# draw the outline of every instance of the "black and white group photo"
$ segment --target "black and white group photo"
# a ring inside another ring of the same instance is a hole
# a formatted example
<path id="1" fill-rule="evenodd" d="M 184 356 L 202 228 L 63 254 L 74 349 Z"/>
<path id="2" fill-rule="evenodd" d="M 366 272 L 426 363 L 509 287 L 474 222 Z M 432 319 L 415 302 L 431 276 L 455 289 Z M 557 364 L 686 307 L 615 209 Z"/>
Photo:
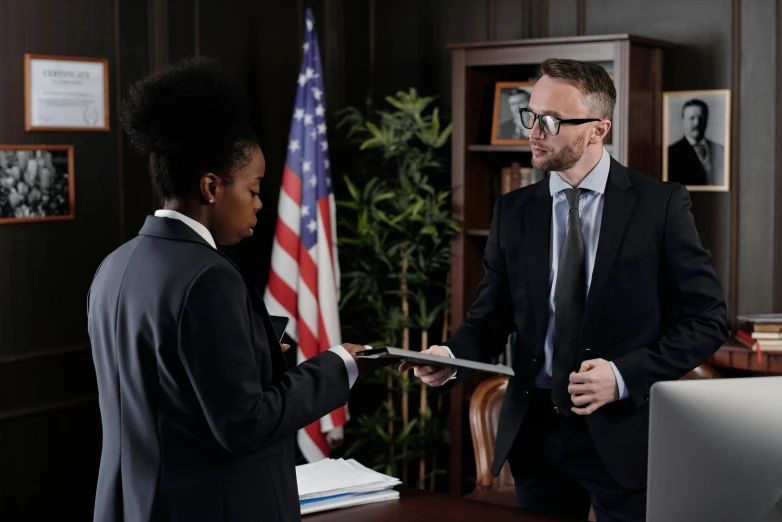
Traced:
<path id="1" fill-rule="evenodd" d="M 0 146 L 0 221 L 6 222 L 19 220 L 68 219 L 73 217 L 72 147 L 41 146 L 42 148 L 21 146 Z"/>

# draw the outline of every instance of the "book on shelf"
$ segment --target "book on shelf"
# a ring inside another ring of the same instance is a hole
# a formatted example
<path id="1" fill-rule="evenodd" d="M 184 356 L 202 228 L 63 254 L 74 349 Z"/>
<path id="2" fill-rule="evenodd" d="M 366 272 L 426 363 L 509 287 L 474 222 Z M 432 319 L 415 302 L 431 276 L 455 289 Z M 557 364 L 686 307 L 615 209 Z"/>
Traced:
<path id="1" fill-rule="evenodd" d="M 511 191 L 536 183 L 544 178 L 545 172 L 538 169 L 523 167 L 517 162 L 513 162 L 510 167 L 505 167 L 501 169 L 501 196 Z"/>
<path id="2" fill-rule="evenodd" d="M 752 351 L 782 352 L 782 338 L 778 337 L 770 338 L 758 338 L 756 333 L 751 333 L 744 329 L 740 329 L 735 332 L 734 338 L 736 342 Z"/>

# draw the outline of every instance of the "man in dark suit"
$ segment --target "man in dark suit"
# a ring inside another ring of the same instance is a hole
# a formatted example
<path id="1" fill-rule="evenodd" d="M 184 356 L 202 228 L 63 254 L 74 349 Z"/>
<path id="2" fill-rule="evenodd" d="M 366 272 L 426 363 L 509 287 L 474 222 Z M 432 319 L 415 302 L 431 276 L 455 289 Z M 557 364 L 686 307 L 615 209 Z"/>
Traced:
<path id="1" fill-rule="evenodd" d="M 708 106 L 702 100 L 693 99 L 686 102 L 682 109 L 682 125 L 684 136 L 678 141 L 668 147 L 668 180 L 686 185 L 703 185 L 720 186 L 725 184 L 724 151 L 723 146 L 705 138 L 705 134 L 709 115 Z"/>
<path id="2" fill-rule="evenodd" d="M 599 521 L 639 521 L 645 518 L 647 457 L 650 389 L 656 381 L 678 379 L 713 354 L 727 338 L 726 306 L 709 252 L 702 247 L 690 210 L 690 199 L 684 186 L 656 181 L 613 160 L 603 146 L 615 102 L 614 84 L 600 65 L 569 60 L 546 60 L 522 119 L 530 130 L 533 167 L 552 172 L 546 180 L 502 196 L 496 203 L 484 255 L 484 275 L 469 315 L 445 344 L 428 349 L 431 354 L 486 361 L 502 352 L 510 331 L 518 330 L 512 364 L 516 376 L 510 379 L 500 415 L 492 473 L 497 475 L 507 458 L 510 462 L 520 507 L 585 519 L 591 502 Z M 465 372 L 419 365 L 414 372 L 427 383 L 448 389 L 467 377 Z"/>

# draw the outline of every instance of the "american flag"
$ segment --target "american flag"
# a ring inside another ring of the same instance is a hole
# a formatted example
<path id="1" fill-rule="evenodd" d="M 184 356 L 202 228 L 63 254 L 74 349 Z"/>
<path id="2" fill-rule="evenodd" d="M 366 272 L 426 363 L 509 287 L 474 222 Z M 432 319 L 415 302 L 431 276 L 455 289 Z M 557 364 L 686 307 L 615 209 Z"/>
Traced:
<path id="1" fill-rule="evenodd" d="M 279 200 L 278 216 L 272 252 L 271 270 L 264 298 L 270 314 L 289 316 L 287 332 L 298 344 L 297 359 L 299 363 L 341 343 L 338 301 L 340 281 L 336 242 L 336 206 L 331 184 L 324 91 L 319 48 L 312 12 L 307 9 L 302 61 Z M 342 407 L 300 431 L 297 436 L 299 447 L 307 461 L 312 462 L 329 456 L 329 439 L 340 438 L 347 419 L 347 407 Z"/>

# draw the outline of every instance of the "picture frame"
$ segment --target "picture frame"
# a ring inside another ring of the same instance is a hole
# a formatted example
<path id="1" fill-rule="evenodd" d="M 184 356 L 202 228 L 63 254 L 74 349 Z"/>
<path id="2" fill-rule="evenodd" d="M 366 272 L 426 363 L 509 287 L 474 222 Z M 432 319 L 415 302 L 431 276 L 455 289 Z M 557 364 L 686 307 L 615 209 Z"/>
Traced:
<path id="1" fill-rule="evenodd" d="M 690 191 L 725 192 L 730 191 L 730 146 L 731 114 L 731 91 L 727 89 L 705 90 L 673 91 L 663 93 L 663 143 L 662 180 L 681 183 Z"/>
<path id="2" fill-rule="evenodd" d="M 491 145 L 529 145 L 529 130 L 522 126 L 518 109 L 523 108 L 528 105 L 531 92 L 535 82 L 531 81 L 497 82 L 495 87 L 492 122 L 491 139 Z"/>
<path id="3" fill-rule="evenodd" d="M 25 131 L 69 131 L 108 132 L 110 127 L 108 60 L 103 58 L 75 57 L 27 53 L 24 60 L 25 94 Z"/>
<path id="4" fill-rule="evenodd" d="M 0 145 L 0 224 L 71 220 L 75 219 L 74 145 Z"/>

